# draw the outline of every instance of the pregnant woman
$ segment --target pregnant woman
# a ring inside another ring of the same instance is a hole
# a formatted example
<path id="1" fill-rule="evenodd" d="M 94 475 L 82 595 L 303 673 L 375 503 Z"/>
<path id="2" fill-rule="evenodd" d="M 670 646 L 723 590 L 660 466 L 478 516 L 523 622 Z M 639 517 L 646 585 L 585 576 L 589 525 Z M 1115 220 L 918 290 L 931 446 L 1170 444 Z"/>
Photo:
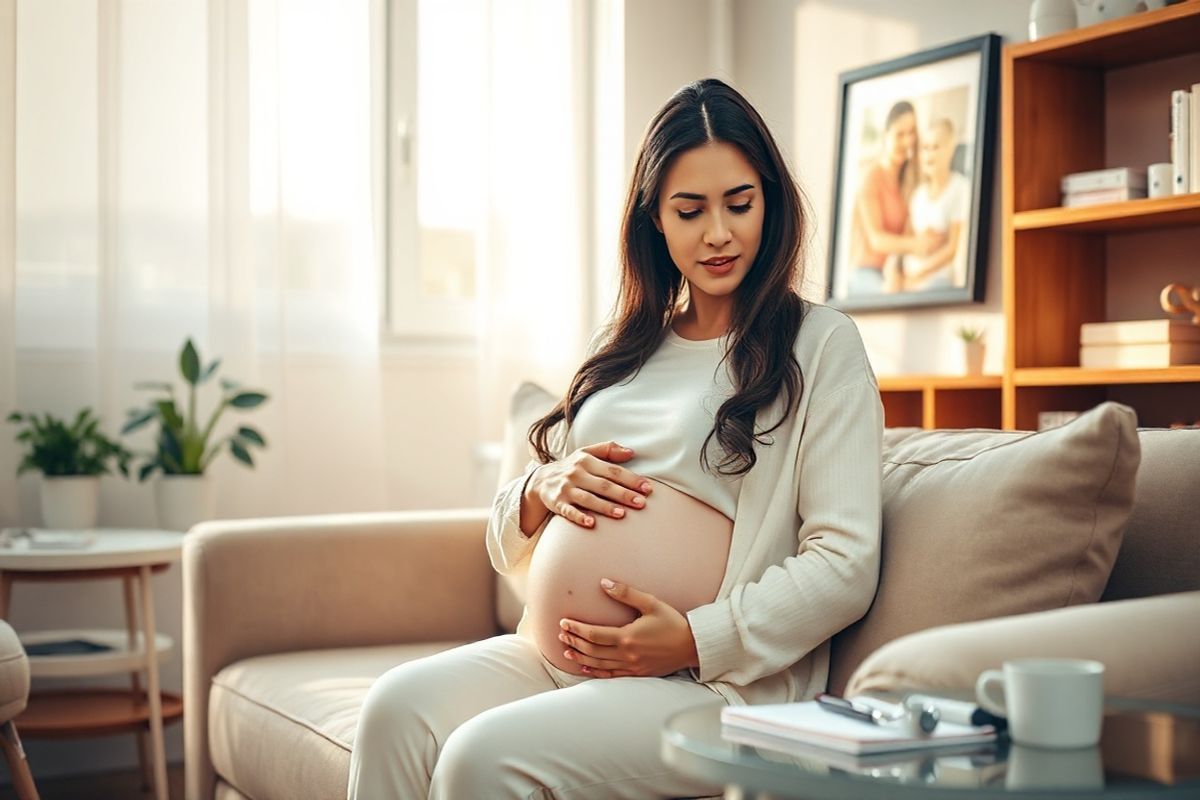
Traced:
<path id="1" fill-rule="evenodd" d="M 761 117 L 737 91 L 710 78 L 681 88 L 650 121 L 636 160 L 622 224 L 619 297 L 609 322 L 599 330 L 563 399 L 528 431 L 536 458 L 496 495 L 485 539 L 492 564 L 501 574 L 528 569 L 527 607 L 516 634 L 492 637 L 393 667 L 372 685 L 361 711 L 352 756 L 348 798 L 636 798 L 720 795 L 722 788 L 676 774 L 660 760 L 659 728 L 670 713 L 705 702 L 755 704 L 808 699 L 826 688 L 830 637 L 865 613 L 876 590 L 879 560 L 882 406 L 857 328 L 845 314 L 800 299 L 805 221 L 802 197 Z"/>

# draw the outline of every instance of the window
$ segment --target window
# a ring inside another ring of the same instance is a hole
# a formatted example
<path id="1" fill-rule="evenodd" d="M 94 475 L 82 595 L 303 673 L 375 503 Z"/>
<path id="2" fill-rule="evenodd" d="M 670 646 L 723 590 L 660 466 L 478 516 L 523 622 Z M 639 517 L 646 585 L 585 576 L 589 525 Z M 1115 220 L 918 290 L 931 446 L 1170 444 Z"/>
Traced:
<path id="1" fill-rule="evenodd" d="M 487 93 L 487 0 L 394 0 L 388 3 L 386 152 L 387 194 L 387 233 L 384 287 L 384 329 L 392 338 L 425 337 L 468 339 L 474 336 L 478 269 L 485 215 L 487 186 L 484 158 Z"/>

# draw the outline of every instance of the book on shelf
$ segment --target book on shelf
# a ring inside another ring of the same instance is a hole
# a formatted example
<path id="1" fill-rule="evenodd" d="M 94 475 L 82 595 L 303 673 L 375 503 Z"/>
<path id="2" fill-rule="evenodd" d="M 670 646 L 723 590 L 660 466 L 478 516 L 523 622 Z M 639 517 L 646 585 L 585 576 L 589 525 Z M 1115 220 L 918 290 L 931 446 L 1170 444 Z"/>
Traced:
<path id="1" fill-rule="evenodd" d="M 1068 194 L 1110 189 L 1139 188 L 1144 190 L 1147 186 L 1147 169 L 1135 167 L 1117 167 L 1069 174 L 1063 176 L 1060 182 L 1061 190 L 1064 195 Z"/>
<path id="2" fill-rule="evenodd" d="M 1191 191 L 1200 193 L 1200 83 L 1195 83 L 1191 85 L 1190 98 L 1190 121 L 1189 125 L 1190 139 L 1190 150 L 1189 157 L 1190 177 L 1189 181 Z"/>
<path id="3" fill-rule="evenodd" d="M 27 656 L 45 656 L 84 655 L 115 650 L 111 645 L 78 638 L 58 640 L 23 645 Z"/>
<path id="4" fill-rule="evenodd" d="M 1200 364 L 1200 342 L 1170 342 L 1168 343 L 1149 343 L 1094 345 L 1083 345 L 1080 350 L 1080 367 L 1097 369 L 1112 368 L 1161 368 L 1180 365 Z"/>
<path id="5" fill-rule="evenodd" d="M 1106 345 L 1133 344 L 1200 343 L 1200 326 L 1186 320 L 1162 319 L 1089 323 L 1081 324 L 1080 345 Z"/>
<path id="6" fill-rule="evenodd" d="M 850 754 L 863 755 L 986 743 L 996 740 L 996 729 L 992 726 L 970 726 L 941 721 L 931 734 L 915 736 L 898 724 L 876 724 L 833 713 L 813 701 L 743 706 L 727 706 L 721 710 L 723 736 L 728 737 L 734 730 L 747 731 Z"/>
<path id="7" fill-rule="evenodd" d="M 1190 127 L 1192 94 L 1190 90 L 1173 90 L 1171 96 L 1170 135 L 1171 153 L 1171 162 L 1173 166 L 1173 193 L 1177 195 L 1189 193 L 1192 189 L 1190 185 L 1190 155 L 1192 147 Z"/>
<path id="8" fill-rule="evenodd" d="M 1064 194 L 1062 200 L 1062 207 L 1080 207 L 1107 203 L 1122 202 L 1137 199 L 1143 199 L 1147 197 L 1147 192 L 1145 188 L 1136 188 L 1127 187 L 1121 188 L 1101 189 Z"/>

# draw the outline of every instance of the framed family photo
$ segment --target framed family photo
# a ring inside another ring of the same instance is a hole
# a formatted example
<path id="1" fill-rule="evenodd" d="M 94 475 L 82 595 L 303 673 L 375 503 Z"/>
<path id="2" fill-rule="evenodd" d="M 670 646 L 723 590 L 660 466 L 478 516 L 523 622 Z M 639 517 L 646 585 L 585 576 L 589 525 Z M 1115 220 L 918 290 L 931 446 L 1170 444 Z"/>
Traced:
<path id="1" fill-rule="evenodd" d="M 846 310 L 886 309 L 978 302 L 983 301 L 991 208 L 1000 36 L 988 34 L 840 74 L 839 128 L 827 287 L 828 304 Z"/>

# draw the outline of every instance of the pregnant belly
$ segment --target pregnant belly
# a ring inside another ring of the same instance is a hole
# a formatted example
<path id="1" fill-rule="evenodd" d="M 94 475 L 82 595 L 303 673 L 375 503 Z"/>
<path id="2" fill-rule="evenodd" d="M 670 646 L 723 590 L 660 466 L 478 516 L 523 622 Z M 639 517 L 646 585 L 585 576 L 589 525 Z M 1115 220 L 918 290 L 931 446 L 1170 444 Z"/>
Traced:
<path id="1" fill-rule="evenodd" d="M 562 656 L 566 646 L 558 640 L 559 620 L 568 618 L 591 624 L 619 627 L 638 617 L 638 611 L 609 597 L 599 585 L 604 576 L 651 594 L 683 613 L 714 600 L 723 579 L 734 523 L 717 509 L 652 478 L 654 488 L 642 509 L 628 509 L 621 520 L 593 513 L 596 522 L 592 529 L 585 529 L 556 514 L 546 525 L 531 557 L 526 590 L 527 623 L 539 649 L 550 662 L 571 674 L 583 674 L 576 663 Z"/>

